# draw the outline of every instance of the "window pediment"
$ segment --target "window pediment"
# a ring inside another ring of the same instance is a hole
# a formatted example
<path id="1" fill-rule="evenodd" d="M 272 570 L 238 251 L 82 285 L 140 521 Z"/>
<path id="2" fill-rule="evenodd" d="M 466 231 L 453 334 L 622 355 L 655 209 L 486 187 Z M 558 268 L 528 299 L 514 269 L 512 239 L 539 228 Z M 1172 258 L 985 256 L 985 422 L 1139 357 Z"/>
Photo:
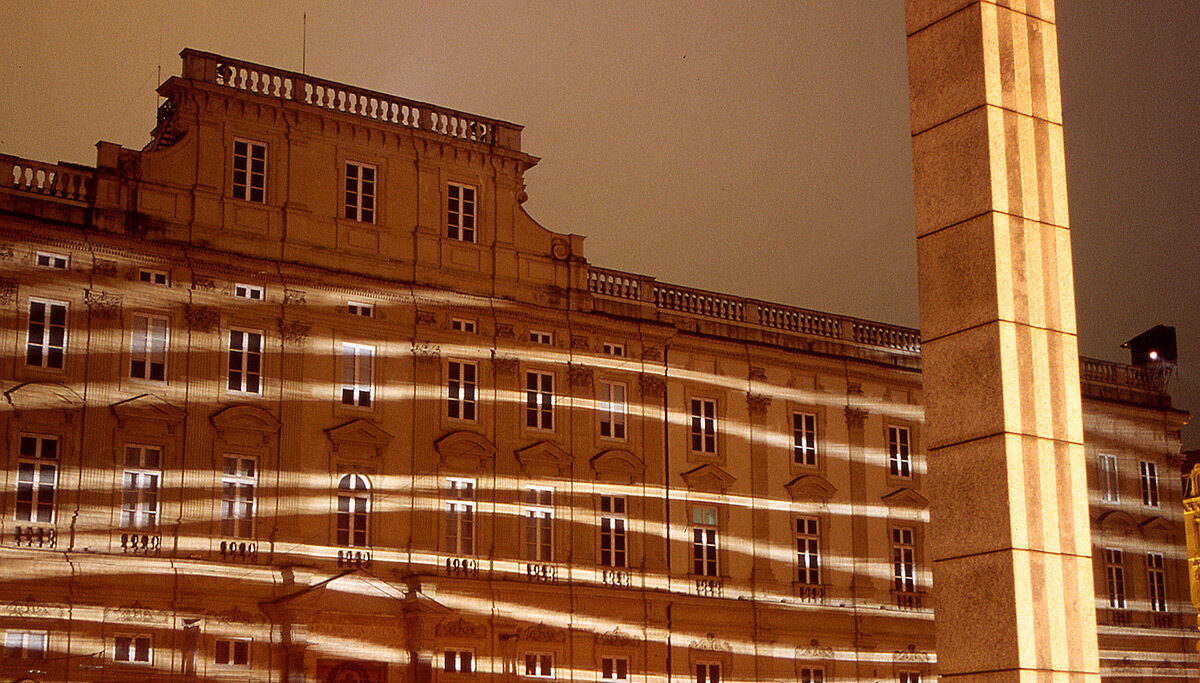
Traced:
<path id="1" fill-rule="evenodd" d="M 793 500 L 817 500 L 828 501 L 837 491 L 836 487 L 825 478 L 817 475 L 805 475 L 796 478 L 786 484 L 785 487 Z"/>
<path id="2" fill-rule="evenodd" d="M 1127 535 L 1135 531 L 1138 527 L 1136 520 L 1128 513 L 1118 510 L 1112 510 L 1101 515 L 1097 520 L 1097 525 L 1104 533 L 1114 534 Z"/>
<path id="3" fill-rule="evenodd" d="M 127 423 L 131 421 L 140 421 L 154 423 L 165 423 L 168 432 L 173 432 L 176 425 L 181 424 L 186 415 L 185 411 L 175 406 L 164 399 L 152 394 L 144 394 L 111 404 L 110 409 L 117 420 L 119 428 L 124 429 Z"/>
<path id="4" fill-rule="evenodd" d="M 550 474 L 558 476 L 564 476 L 569 474 L 572 461 L 571 455 L 553 442 L 543 441 L 516 451 L 515 454 L 521 466 L 522 472 L 533 474 Z"/>
<path id="5" fill-rule="evenodd" d="M 240 443 L 247 446 L 253 445 L 255 441 L 262 445 L 267 444 L 278 431 L 281 425 L 280 421 L 263 409 L 248 405 L 240 405 L 225 408 L 212 415 L 210 419 L 217 432 L 219 439 L 227 443 Z"/>
<path id="6" fill-rule="evenodd" d="M 1154 516 L 1143 522 L 1139 526 L 1143 536 L 1149 537 L 1166 538 L 1172 538 L 1176 535 L 1176 530 L 1166 519 L 1161 516 Z"/>
<path id="7" fill-rule="evenodd" d="M 392 435 L 371 421 L 360 418 L 325 431 L 333 446 L 333 452 L 340 453 L 353 454 L 359 452 L 366 451 L 368 455 L 379 457 L 384 449 L 391 441 Z"/>
<path id="8" fill-rule="evenodd" d="M 638 479 L 644 471 L 644 462 L 636 455 L 628 450 L 620 449 L 610 449 L 591 458 L 590 463 L 592 468 L 598 476 L 613 479 L 627 480 L 631 483 Z"/>
<path id="9" fill-rule="evenodd" d="M 718 493 L 724 493 L 737 479 L 734 475 L 714 464 L 706 464 L 682 474 L 681 476 L 688 487 L 694 490 Z"/>
<path id="10" fill-rule="evenodd" d="M 5 397 L 10 405 L 17 411 L 75 410 L 83 407 L 84 401 L 81 395 L 67 385 L 56 382 L 46 382 L 37 381 L 21 383 L 4 392 Z"/>
<path id="11" fill-rule="evenodd" d="M 928 499 L 909 487 L 903 487 L 881 497 L 881 500 L 890 507 L 912 508 L 919 509 L 927 509 L 929 505 Z"/>
<path id="12" fill-rule="evenodd" d="M 468 469 L 484 470 L 485 465 L 494 458 L 496 448 L 487 438 L 477 433 L 463 430 L 449 433 L 443 436 L 434 443 L 434 447 L 439 455 L 439 459 L 442 464 L 450 463 Z"/>

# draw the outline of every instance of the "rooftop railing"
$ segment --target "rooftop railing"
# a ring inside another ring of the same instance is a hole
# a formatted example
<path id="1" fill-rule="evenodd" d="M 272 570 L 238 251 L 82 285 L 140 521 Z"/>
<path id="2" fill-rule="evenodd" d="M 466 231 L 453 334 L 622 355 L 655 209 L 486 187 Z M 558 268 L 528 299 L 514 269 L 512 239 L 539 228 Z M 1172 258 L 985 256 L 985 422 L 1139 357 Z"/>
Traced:
<path id="1" fill-rule="evenodd" d="M 300 103 L 377 122 L 426 131 L 456 139 L 481 143 L 519 152 L 521 126 L 498 120 L 485 118 L 439 106 L 322 79 L 307 75 L 189 49 L 182 52 L 184 77 L 269 97 Z"/>
<path id="2" fill-rule="evenodd" d="M 0 155 L 0 181 L 8 188 L 19 192 L 82 203 L 89 203 L 94 197 L 95 173 L 93 169 L 62 164 L 52 164 L 6 155 Z"/>
<path id="3" fill-rule="evenodd" d="M 1165 391 L 1165 375 L 1150 368 L 1133 366 L 1120 363 L 1080 357 L 1080 375 L 1081 381 L 1158 394 Z"/>

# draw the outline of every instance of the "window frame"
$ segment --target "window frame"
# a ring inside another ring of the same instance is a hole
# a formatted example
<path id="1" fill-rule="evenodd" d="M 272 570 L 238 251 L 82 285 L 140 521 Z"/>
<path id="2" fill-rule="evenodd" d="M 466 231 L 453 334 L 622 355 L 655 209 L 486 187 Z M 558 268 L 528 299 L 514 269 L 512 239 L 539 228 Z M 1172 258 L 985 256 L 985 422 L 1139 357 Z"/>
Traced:
<path id="1" fill-rule="evenodd" d="M 9 628 L 4 630 L 3 647 L 3 658 L 9 660 L 41 660 L 46 658 L 49 644 L 49 634 L 48 630 L 28 629 L 13 629 Z M 32 640 L 36 637 L 40 637 L 40 648 L 32 648 Z M 14 646 L 14 635 L 18 641 Z"/>
<path id="2" fill-rule="evenodd" d="M 626 656 L 603 655 L 601 659 L 599 670 L 601 681 L 614 681 L 620 683 L 627 683 L 630 679 L 630 658 Z"/>
<path id="3" fill-rule="evenodd" d="M 443 650 L 442 655 L 442 669 L 444 673 L 453 674 L 473 674 L 476 670 L 476 657 L 473 649 L 460 647 L 448 647 Z M 465 662 L 466 668 L 463 667 L 464 661 L 462 654 L 467 654 Z M 454 664 L 454 668 L 450 668 L 449 664 L 453 660 Z"/>
<path id="4" fill-rule="evenodd" d="M 477 506 L 476 492 L 477 484 L 475 479 L 462 477 L 447 477 L 444 489 L 445 533 L 446 552 L 453 555 L 468 556 L 475 555 L 476 526 L 475 517 Z"/>
<path id="5" fill-rule="evenodd" d="M 553 563 L 555 555 L 555 494 L 554 488 L 545 486 L 526 486 L 523 507 L 525 517 L 523 555 L 526 561 L 532 563 Z"/>
<path id="6" fill-rule="evenodd" d="M 463 318 L 451 317 L 451 330 L 471 334 L 478 334 L 478 325 L 476 320 Z"/>
<path id="7" fill-rule="evenodd" d="M 249 638 L 220 637 L 214 640 L 213 659 L 214 666 L 225 668 L 249 668 L 253 665 L 251 656 L 253 640 Z M 240 644 L 244 645 L 244 661 L 237 662 L 237 647 Z M 222 645 L 226 645 L 226 661 L 221 661 Z"/>
<path id="8" fill-rule="evenodd" d="M 1142 499 L 1142 503 L 1144 507 L 1155 508 L 1161 507 L 1161 502 L 1159 488 L 1159 478 L 1157 470 L 1157 463 L 1152 461 L 1142 460 L 1139 465 Z"/>
<path id="9" fill-rule="evenodd" d="M 1109 608 L 1123 610 L 1127 608 L 1127 587 L 1125 579 L 1123 551 L 1119 548 L 1109 547 L 1104 547 L 1104 556 L 1106 587 Z"/>
<path id="10" fill-rule="evenodd" d="M 133 634 L 114 634 L 113 639 L 113 646 L 112 655 L 114 663 L 141 666 L 153 666 L 154 660 L 154 647 L 152 635 L 144 633 L 137 633 Z M 145 641 L 145 659 L 138 658 L 138 641 Z M 122 652 L 122 640 L 127 641 Z"/>
<path id="11" fill-rule="evenodd" d="M 525 374 L 526 378 L 525 387 L 526 403 L 525 427 L 532 430 L 548 432 L 555 431 L 555 404 L 556 376 L 554 372 L 541 370 L 527 370 Z"/>
<path id="12" fill-rule="evenodd" d="M 538 651 L 528 651 L 523 653 L 524 665 L 524 671 L 523 676 L 528 678 L 547 679 L 553 679 L 555 676 L 554 652 Z"/>
<path id="13" fill-rule="evenodd" d="M 158 382 L 166 382 L 170 343 L 170 319 L 165 315 L 142 312 L 134 312 L 131 317 L 131 323 L 129 353 L 129 378 L 143 381 Z M 161 323 L 162 334 L 156 345 L 154 323 Z M 144 327 L 139 328 L 139 320 L 144 321 Z M 141 375 L 137 370 L 139 361 L 141 365 Z M 158 377 L 155 376 L 155 365 L 158 369 Z M 162 360 L 155 362 L 156 356 Z"/>
<path id="14" fill-rule="evenodd" d="M 370 537 L 371 495 L 372 488 L 366 476 L 356 472 L 349 472 L 340 477 L 336 489 L 335 528 L 335 544 L 342 548 L 368 548 L 372 546 Z"/>
<path id="15" fill-rule="evenodd" d="M 695 683 L 720 683 L 723 679 L 724 672 L 723 662 L 705 661 L 696 661 L 693 668 L 694 672 L 694 679 Z"/>
<path id="16" fill-rule="evenodd" d="M 446 187 L 446 235 L 448 239 L 469 243 L 479 243 L 478 219 L 479 195 L 478 186 L 448 180 Z M 465 196 L 469 193 L 470 197 Z"/>
<path id="17" fill-rule="evenodd" d="M 689 519 L 689 534 L 692 553 L 690 574 L 695 577 L 717 578 L 722 576 L 721 572 L 723 568 L 721 560 L 721 511 L 717 506 L 696 504 L 691 507 Z"/>
<path id="18" fill-rule="evenodd" d="M 39 297 L 30 297 L 26 330 L 25 359 L 25 367 L 56 371 L 64 371 L 69 338 L 70 307 L 69 302 Z M 42 306 L 41 320 L 35 323 L 33 308 L 38 305 Z M 55 324 L 55 307 L 61 308 L 61 324 Z M 34 343 L 35 324 L 41 327 L 38 332 L 40 338 L 39 342 Z M 31 362 L 32 350 L 37 349 L 38 359 L 36 363 Z M 58 344 L 53 341 L 56 329 L 59 336 Z M 57 364 L 51 362 L 57 358 Z"/>
<path id="19" fill-rule="evenodd" d="M 716 399 L 699 396 L 689 398 L 689 446 L 691 452 L 708 456 L 718 455 L 718 436 L 719 432 L 717 426 L 718 404 Z"/>
<path id="20" fill-rule="evenodd" d="M 261 286 L 238 282 L 234 282 L 233 297 L 254 301 L 265 301 L 265 288 Z"/>
<path id="21" fill-rule="evenodd" d="M 613 380 L 601 380 L 597 382 L 596 396 L 598 419 L 598 434 L 601 439 L 622 442 L 628 441 L 628 433 L 629 392 L 627 383 Z M 619 389 L 619 401 L 613 398 L 615 389 Z"/>
<path id="22" fill-rule="evenodd" d="M 604 355 L 620 358 L 627 358 L 626 347 L 625 343 L 604 341 L 602 344 L 601 350 Z"/>
<path id="23" fill-rule="evenodd" d="M 375 305 L 370 303 L 355 300 L 347 301 L 346 308 L 347 313 L 354 316 L 371 319 L 375 317 Z"/>
<path id="24" fill-rule="evenodd" d="M 138 281 L 144 283 L 159 286 L 169 286 L 170 280 L 168 272 L 154 269 L 144 268 L 138 268 Z"/>
<path id="25" fill-rule="evenodd" d="M 343 167 L 343 208 L 342 217 L 346 220 L 350 220 L 366 224 L 376 224 L 378 212 L 378 167 L 373 164 L 346 160 Z M 350 172 L 355 168 L 355 174 Z"/>
<path id="26" fill-rule="evenodd" d="M 1166 573 L 1163 553 L 1149 552 L 1146 554 L 1147 574 L 1147 595 L 1151 611 L 1157 613 L 1164 613 L 1168 611 Z"/>
<path id="27" fill-rule="evenodd" d="M 46 251 L 36 250 L 34 262 L 36 267 L 57 270 L 69 270 L 70 259 L 69 255 Z"/>
<path id="28" fill-rule="evenodd" d="M 450 359 L 447 361 L 446 406 L 446 414 L 448 419 L 469 422 L 478 422 L 479 417 L 478 404 L 478 394 L 479 364 L 473 361 Z"/>
<path id="29" fill-rule="evenodd" d="M 225 386 L 226 392 L 251 395 L 263 395 L 263 366 L 266 337 L 262 331 L 236 327 L 229 327 L 227 338 L 227 379 Z M 242 343 L 243 349 L 234 349 L 234 334 L 243 335 Z M 257 337 L 259 351 L 251 351 L 249 341 L 252 336 Z M 240 356 L 238 363 L 240 367 L 235 370 L 233 366 L 236 352 Z M 232 386 L 237 372 L 237 387 Z M 252 371 L 248 368 L 252 364 L 256 366 L 256 370 Z M 251 389 L 251 378 L 253 378 L 253 389 Z"/>
<path id="30" fill-rule="evenodd" d="M 911 481 L 914 477 L 913 440 L 913 431 L 910 427 L 902 425 L 887 425 L 888 476 Z M 904 439 L 899 439 L 899 435 L 903 435 Z"/>
<path id="31" fill-rule="evenodd" d="M 598 564 L 605 568 L 623 569 L 629 567 L 628 496 L 601 492 L 599 500 L 599 516 L 600 514 Z"/>
<path id="32" fill-rule="evenodd" d="M 890 526 L 889 531 L 892 571 L 892 590 L 901 593 L 917 593 L 919 585 L 917 576 L 916 531 L 913 526 Z"/>
<path id="33" fill-rule="evenodd" d="M 377 354 L 375 346 L 356 342 L 342 342 L 340 404 L 347 407 L 369 409 L 374 407 L 374 391 L 373 387 L 375 372 L 374 361 Z"/>
<path id="34" fill-rule="evenodd" d="M 222 488 L 220 517 L 221 535 L 225 537 L 251 540 L 255 539 L 258 488 L 259 460 L 256 456 L 234 453 L 224 453 L 222 457 L 222 468 L 220 478 Z M 245 463 L 250 463 L 253 469 L 251 474 L 246 474 Z M 232 472 L 228 469 L 231 459 L 235 464 Z M 247 490 L 249 486 L 249 498 L 244 495 Z M 227 495 L 232 492 L 232 496 Z"/>
<path id="35" fill-rule="evenodd" d="M 161 510 L 162 484 L 162 465 L 163 451 L 162 446 L 132 443 L 126 443 L 123 450 L 120 525 L 122 529 L 142 531 L 157 531 Z M 147 454 L 154 453 L 153 464 L 147 464 Z M 143 485 L 146 479 L 152 480 L 152 486 L 148 487 Z M 131 453 L 136 450 L 136 461 L 131 461 Z M 132 487 L 130 475 L 134 475 Z"/>
<path id="36" fill-rule="evenodd" d="M 268 143 L 235 136 L 232 151 L 231 196 L 235 199 L 260 204 L 267 204 Z M 245 153 L 239 153 L 238 145 L 245 145 Z M 260 162 L 260 168 L 254 169 L 254 161 Z M 256 150 L 261 152 L 257 159 L 254 153 Z M 239 182 L 239 173 L 243 175 Z"/>
<path id="37" fill-rule="evenodd" d="M 530 329 L 527 336 L 529 343 L 540 345 L 545 345 L 552 346 L 554 342 L 554 337 L 553 332 L 547 332 L 540 330 Z"/>
<path id="38" fill-rule="evenodd" d="M 1102 454 L 1098 455 L 1098 465 L 1101 501 L 1107 503 L 1120 503 L 1119 480 L 1119 473 L 1117 457 L 1113 454 Z"/>
<path id="39" fill-rule="evenodd" d="M 796 410 L 792 414 L 792 425 L 793 437 L 792 441 L 793 453 L 792 464 L 800 467 L 813 468 L 818 466 L 818 441 L 819 437 L 818 416 L 815 412 Z M 799 422 L 804 422 L 803 427 L 800 426 Z"/>
<path id="40" fill-rule="evenodd" d="M 41 433 L 19 432 L 17 439 L 17 484 L 14 500 L 13 518 L 15 522 L 36 525 L 54 525 L 57 521 L 58 478 L 61 471 L 63 439 L 59 435 Z M 25 453 L 25 439 L 33 440 L 33 453 Z M 45 443 L 54 443 L 53 455 L 45 455 Z M 28 511 L 23 519 L 22 512 L 23 497 L 27 499 Z M 48 519 L 41 519 L 43 510 L 48 512 Z M 50 476 L 50 482 L 45 478 L 48 469 Z"/>
<path id="41" fill-rule="evenodd" d="M 821 520 L 818 516 L 806 515 L 795 516 L 794 537 L 796 542 L 797 564 L 797 583 L 809 586 L 818 586 L 822 585 L 823 566 L 821 548 Z"/>

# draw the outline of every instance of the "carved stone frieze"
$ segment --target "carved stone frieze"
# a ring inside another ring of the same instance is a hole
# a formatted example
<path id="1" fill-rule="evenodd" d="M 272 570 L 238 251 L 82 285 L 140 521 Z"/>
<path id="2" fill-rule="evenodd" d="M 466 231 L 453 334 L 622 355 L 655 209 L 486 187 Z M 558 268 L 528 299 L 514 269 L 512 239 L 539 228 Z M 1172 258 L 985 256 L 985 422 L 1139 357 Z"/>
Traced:
<path id="1" fill-rule="evenodd" d="M 513 325 L 506 323 L 496 323 L 495 330 L 496 337 L 512 338 L 515 334 Z"/>
<path id="2" fill-rule="evenodd" d="M 215 280 L 211 277 L 199 275 L 193 275 L 192 288 L 199 290 L 211 291 L 215 289 Z"/>
<path id="3" fill-rule="evenodd" d="M 498 374 L 509 376 L 513 375 L 516 371 L 518 362 L 515 357 L 503 355 L 495 355 L 492 360 L 493 366 Z"/>
<path id="4" fill-rule="evenodd" d="M 188 328 L 193 331 L 202 332 L 212 332 L 216 330 L 219 322 L 219 311 L 215 308 L 206 306 L 188 305 L 185 309 L 185 316 Z"/>
<path id="5" fill-rule="evenodd" d="M 571 348 L 575 350 L 580 350 L 587 351 L 590 347 L 590 342 L 588 337 L 580 335 L 572 335 L 571 340 Z"/>
<path id="6" fill-rule="evenodd" d="M 0 261 L 9 261 L 13 260 L 14 256 L 14 250 L 12 245 L 5 244 L 7 245 L 0 245 Z"/>
<path id="7" fill-rule="evenodd" d="M 306 294 L 303 290 L 289 289 L 285 288 L 284 295 L 284 299 L 283 303 L 286 305 L 302 305 L 306 304 Z"/>
<path id="8" fill-rule="evenodd" d="M 436 317 L 435 312 L 419 310 L 416 313 L 416 320 L 417 324 L 426 325 L 436 325 Z"/>
<path id="9" fill-rule="evenodd" d="M 643 349 L 642 357 L 643 355 L 643 360 L 656 362 L 662 360 L 662 349 L 656 347 L 648 346 Z"/>
<path id="10" fill-rule="evenodd" d="M 118 270 L 116 261 L 108 259 L 95 259 L 93 266 L 93 272 L 98 275 L 107 276 L 111 277 L 116 275 Z"/>
<path id="11" fill-rule="evenodd" d="M 930 660 L 930 655 L 925 652 L 916 650 L 915 645 L 909 644 L 906 650 L 898 650 L 893 653 L 893 662 L 920 663 L 928 663 Z"/>
<path id="12" fill-rule="evenodd" d="M 120 316 L 121 304 L 121 299 L 112 294 L 98 290 L 88 289 L 85 294 L 85 302 L 93 314 L 103 318 L 114 318 Z"/>
<path id="13" fill-rule="evenodd" d="M 765 415 L 771 402 L 770 396 L 750 393 L 746 394 L 748 410 L 751 416 L 760 417 Z"/>
<path id="14" fill-rule="evenodd" d="M 732 652 L 732 646 L 727 642 L 722 640 L 718 640 L 712 632 L 708 632 L 705 638 L 694 640 L 689 645 L 690 649 L 717 652 Z"/>
<path id="15" fill-rule="evenodd" d="M 848 427 L 854 429 L 862 429 L 865 423 L 866 418 L 868 414 L 866 410 L 847 406 L 845 409 L 845 419 Z"/>
<path id="16" fill-rule="evenodd" d="M 568 368 L 568 376 L 570 384 L 574 387 L 584 388 L 592 386 L 593 381 L 593 369 L 589 366 L 585 366 L 577 364 L 570 364 Z"/>
<path id="17" fill-rule="evenodd" d="M 461 617 L 440 622 L 436 628 L 436 635 L 453 638 L 466 638 L 478 639 L 486 637 L 486 626 L 471 623 Z"/>
<path id="18" fill-rule="evenodd" d="M 861 383 L 853 382 L 847 382 L 847 393 L 851 395 L 863 395 L 864 391 Z"/>
<path id="19" fill-rule="evenodd" d="M 411 351 L 414 356 L 419 359 L 435 359 L 440 357 L 441 353 L 440 345 L 427 342 L 419 342 L 413 341 L 411 344 Z"/>
<path id="20" fill-rule="evenodd" d="M 619 629 L 619 627 L 612 630 L 612 631 L 596 634 L 596 641 L 598 646 L 625 647 L 631 647 L 636 645 L 636 641 L 630 636 Z"/>
<path id="21" fill-rule="evenodd" d="M 308 342 L 311 331 L 311 325 L 300 321 L 282 319 L 279 321 L 278 328 L 281 339 L 286 343 L 294 345 L 302 345 Z"/>
<path id="22" fill-rule="evenodd" d="M 759 381 L 766 381 L 766 372 L 764 368 L 756 366 L 751 366 L 749 369 L 749 379 Z"/>
<path id="23" fill-rule="evenodd" d="M 665 379 L 661 375 L 645 374 L 640 374 L 639 380 L 643 396 L 660 398 L 665 395 L 666 387 Z"/>
<path id="24" fill-rule="evenodd" d="M 560 629 L 548 626 L 544 623 L 539 623 L 535 625 L 518 629 L 518 637 L 524 641 L 547 642 L 563 642 L 565 638 L 564 632 Z"/>
<path id="25" fill-rule="evenodd" d="M 18 288 L 18 283 L 14 280 L 4 278 L 0 278 L 0 305 L 7 305 L 11 304 L 16 300 Z"/>
<path id="26" fill-rule="evenodd" d="M 818 640 L 814 638 L 809 645 L 797 647 L 795 651 L 795 659 L 832 659 L 834 655 L 832 648 L 820 644 Z"/>

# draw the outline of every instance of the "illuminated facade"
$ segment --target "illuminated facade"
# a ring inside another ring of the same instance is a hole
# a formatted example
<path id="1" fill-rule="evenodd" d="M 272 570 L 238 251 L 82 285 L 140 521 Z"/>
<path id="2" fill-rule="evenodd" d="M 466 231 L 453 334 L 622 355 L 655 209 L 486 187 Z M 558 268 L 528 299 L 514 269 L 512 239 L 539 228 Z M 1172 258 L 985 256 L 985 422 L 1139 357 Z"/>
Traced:
<path id="1" fill-rule="evenodd" d="M 935 674 L 930 576 L 923 554 L 927 516 L 918 331 L 677 286 L 588 264 L 581 237 L 544 230 L 523 211 L 524 173 L 538 161 L 520 150 L 520 126 L 204 53 L 184 51 L 182 77 L 169 79 L 152 142 L 140 152 L 101 142 L 95 169 L 0 157 L 0 262 L 6 360 L 0 418 L 8 445 L 0 555 L 0 676 L 6 680 L 467 681 L 475 680 L 736 681 L 930 680 Z M 1185 419 L 1151 378 L 1128 366 L 1084 359 L 1081 363 L 1103 671 L 1108 678 L 1197 679 L 1178 468 L 1178 430 Z"/>

